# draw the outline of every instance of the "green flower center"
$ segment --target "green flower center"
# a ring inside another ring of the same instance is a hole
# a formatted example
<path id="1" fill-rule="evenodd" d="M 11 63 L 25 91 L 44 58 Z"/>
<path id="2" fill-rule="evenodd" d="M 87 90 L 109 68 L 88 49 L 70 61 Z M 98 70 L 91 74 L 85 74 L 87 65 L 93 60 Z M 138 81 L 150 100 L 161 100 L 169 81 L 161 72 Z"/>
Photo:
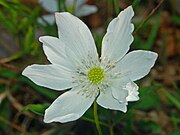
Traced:
<path id="1" fill-rule="evenodd" d="M 103 80 L 105 76 L 104 75 L 104 69 L 103 69 L 99 67 L 94 67 L 90 69 L 87 75 L 89 80 L 94 84 L 98 84 L 101 80 Z"/>

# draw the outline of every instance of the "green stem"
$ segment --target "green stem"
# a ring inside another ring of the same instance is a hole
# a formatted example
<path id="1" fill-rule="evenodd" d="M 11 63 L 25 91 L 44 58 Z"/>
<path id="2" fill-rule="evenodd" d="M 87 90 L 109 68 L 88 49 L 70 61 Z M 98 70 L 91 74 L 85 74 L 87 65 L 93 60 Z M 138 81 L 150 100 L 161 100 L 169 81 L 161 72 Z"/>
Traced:
<path id="1" fill-rule="evenodd" d="M 119 0 L 114 0 L 113 2 L 114 8 L 116 15 L 118 15 L 120 11 L 119 4 Z"/>
<path id="2" fill-rule="evenodd" d="M 159 90 L 161 91 L 161 92 L 168 97 L 171 102 L 174 103 L 175 106 L 179 109 L 180 109 L 180 101 L 177 99 L 171 94 L 166 90 L 163 88 Z"/>
<path id="3" fill-rule="evenodd" d="M 113 112 L 114 111 L 110 111 L 110 119 L 109 123 L 110 135 L 114 135 L 113 128 L 112 118 L 114 117 Z"/>
<path id="4" fill-rule="evenodd" d="M 143 26 L 150 18 L 158 9 L 160 7 L 164 0 L 161 0 L 159 3 L 150 13 L 140 24 L 133 33 L 134 34 L 138 33 L 136 32 L 139 31 L 140 28 L 143 27 Z"/>
<path id="5" fill-rule="evenodd" d="M 84 116 L 82 117 L 81 118 L 81 119 L 88 122 L 95 123 L 95 120 L 93 119 L 88 118 Z M 99 124 L 106 127 L 109 127 L 109 125 L 103 122 L 99 121 Z"/>
<path id="6" fill-rule="evenodd" d="M 99 123 L 97 111 L 97 104 L 95 100 L 94 105 L 94 116 L 96 127 L 98 131 L 98 134 L 101 135 L 102 135 L 102 131 Z"/>
<path id="7" fill-rule="evenodd" d="M 113 126 L 110 126 L 110 135 L 114 135 L 113 128 Z"/>

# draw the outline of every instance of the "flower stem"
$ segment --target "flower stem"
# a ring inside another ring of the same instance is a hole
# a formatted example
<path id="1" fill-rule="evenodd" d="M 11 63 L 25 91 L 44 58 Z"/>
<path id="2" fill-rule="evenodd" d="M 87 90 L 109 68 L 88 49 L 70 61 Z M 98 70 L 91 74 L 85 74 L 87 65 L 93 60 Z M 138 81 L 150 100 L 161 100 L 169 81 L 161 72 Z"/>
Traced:
<path id="1" fill-rule="evenodd" d="M 150 13 L 140 24 L 133 33 L 134 34 L 138 33 L 137 32 L 138 30 L 139 32 L 139 30 L 149 19 L 158 9 L 162 4 L 164 1 L 165 0 L 161 0 L 159 3 Z"/>
<path id="2" fill-rule="evenodd" d="M 96 127 L 98 131 L 98 134 L 101 135 L 102 135 L 102 131 L 99 123 L 97 111 L 97 104 L 95 100 L 94 105 L 94 116 Z"/>
<path id="3" fill-rule="evenodd" d="M 88 118 L 84 116 L 82 117 L 81 118 L 81 119 L 88 122 L 95 123 L 95 120 L 93 119 Z M 99 124 L 108 128 L 109 126 L 109 125 L 103 122 L 99 121 Z"/>
<path id="4" fill-rule="evenodd" d="M 110 126 L 110 135 L 114 135 L 113 128 L 113 126 Z"/>
<path id="5" fill-rule="evenodd" d="M 110 111 L 110 124 L 109 122 L 110 135 L 114 135 L 113 128 L 112 118 L 114 117 L 113 111 Z"/>
<path id="6" fill-rule="evenodd" d="M 114 0 L 113 3 L 114 8 L 116 15 L 118 15 L 120 11 L 119 4 L 119 0 Z"/>

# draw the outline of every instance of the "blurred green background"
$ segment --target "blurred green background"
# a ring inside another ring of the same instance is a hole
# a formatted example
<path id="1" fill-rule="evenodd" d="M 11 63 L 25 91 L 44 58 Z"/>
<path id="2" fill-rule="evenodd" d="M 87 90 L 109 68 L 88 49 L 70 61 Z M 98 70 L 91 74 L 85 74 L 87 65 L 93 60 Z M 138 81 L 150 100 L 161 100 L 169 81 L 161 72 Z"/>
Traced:
<path id="1" fill-rule="evenodd" d="M 108 23 L 123 9 L 132 4 L 135 12 L 133 20 L 135 27 L 134 35 L 135 39 L 131 46 L 131 50 L 139 49 L 156 51 L 159 56 L 155 66 L 151 71 L 149 75 L 136 83 L 140 86 L 140 100 L 129 104 L 127 113 L 123 113 L 118 111 L 107 110 L 98 106 L 98 113 L 101 127 L 104 135 L 109 135 L 111 129 L 111 135 L 180 135 L 180 67 L 180 10 L 180 0 L 101 0 L 88 0 L 85 4 L 94 5 L 98 8 L 97 12 L 87 16 L 80 17 L 89 27 L 92 31 L 99 53 L 100 51 L 102 38 L 105 33 Z M 46 21 L 41 22 L 37 20 L 44 15 L 51 13 L 41 5 L 38 0 L 0 0 L 0 135 L 20 135 L 18 134 L 36 135 L 40 134 L 47 135 L 94 135 L 98 134 L 95 125 L 92 107 L 89 109 L 82 118 L 76 121 L 64 124 L 56 123 L 47 124 L 43 123 L 43 114 L 45 109 L 61 93 L 50 90 L 36 85 L 26 78 L 20 74 L 26 66 L 35 63 L 39 63 L 43 64 L 48 62 L 42 50 L 42 46 L 37 38 L 42 35 L 48 35 L 57 36 L 57 29 L 55 24 L 50 24 Z M 68 9 L 65 4 L 65 0 L 58 0 L 58 11 L 70 11 L 74 14 L 73 10 Z"/>

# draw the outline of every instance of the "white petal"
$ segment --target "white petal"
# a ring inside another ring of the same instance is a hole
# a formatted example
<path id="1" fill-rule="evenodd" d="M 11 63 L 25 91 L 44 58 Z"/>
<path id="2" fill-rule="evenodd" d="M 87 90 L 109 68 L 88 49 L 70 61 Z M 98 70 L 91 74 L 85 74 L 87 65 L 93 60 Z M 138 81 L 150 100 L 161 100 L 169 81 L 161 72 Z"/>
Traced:
<path id="1" fill-rule="evenodd" d="M 134 12 L 132 8 L 132 6 L 130 6 L 121 12 L 120 13 L 117 18 L 113 19 L 110 23 L 107 29 L 107 32 L 104 37 L 102 43 L 102 60 L 108 57 L 110 60 L 114 62 L 119 60 L 126 54 L 129 49 L 130 44 L 133 42 L 133 38 L 132 33 L 134 29 L 134 25 L 131 22 L 132 17 L 134 16 Z"/>
<path id="2" fill-rule="evenodd" d="M 114 98 L 115 98 L 120 102 L 126 102 L 126 98 L 128 95 L 128 91 L 123 89 L 124 88 L 119 88 L 111 87 L 112 91 L 112 94 Z"/>
<path id="3" fill-rule="evenodd" d="M 58 0 L 39 0 L 39 2 L 43 8 L 50 12 L 54 12 L 58 11 Z"/>
<path id="4" fill-rule="evenodd" d="M 153 66 L 154 65 L 157 58 L 157 54 L 153 52 L 149 51 L 136 50 L 138 51 L 133 51 L 129 53 L 119 62 L 118 62 L 116 66 L 113 70 L 113 72 L 119 72 L 119 70 L 122 74 L 127 73 L 129 73 L 129 76 L 132 81 L 136 81 L 136 80 L 140 79 L 149 73 L 150 70 Z"/>
<path id="5" fill-rule="evenodd" d="M 75 0 L 77 1 L 76 4 L 78 6 L 80 6 L 86 3 L 88 0 Z"/>
<path id="6" fill-rule="evenodd" d="M 48 24 L 53 25 L 55 23 L 55 19 L 54 14 L 47 14 L 49 15 L 44 15 L 40 18 L 38 18 L 38 21 L 41 25 L 46 26 L 45 20 Z M 42 18 L 43 18 L 43 19 L 42 20 Z"/>
<path id="7" fill-rule="evenodd" d="M 120 102 L 126 102 L 126 98 L 128 95 L 128 90 L 124 89 L 124 86 L 125 88 L 128 82 L 129 84 L 130 80 L 128 77 L 129 76 L 122 76 L 122 77 L 114 79 L 111 79 L 109 80 L 111 84 L 111 88 L 113 97 L 115 98 Z"/>
<path id="8" fill-rule="evenodd" d="M 128 89 L 128 97 L 125 99 L 128 101 L 135 101 L 139 100 L 139 95 L 138 97 L 139 92 L 138 91 L 139 87 L 133 82 L 129 83 L 128 83 L 125 88 L 127 91 Z"/>
<path id="9" fill-rule="evenodd" d="M 65 44 L 69 49 L 68 52 L 69 56 L 73 55 L 72 59 L 79 59 L 79 61 L 82 61 L 82 59 L 86 59 L 92 57 L 92 59 L 97 61 L 98 60 L 98 56 L 96 48 L 93 37 L 92 37 L 91 33 L 88 28 L 81 20 L 67 12 L 62 12 L 64 13 L 57 13 L 55 14 L 57 26 L 58 26 L 58 33 L 59 37 Z"/>
<path id="10" fill-rule="evenodd" d="M 85 4 L 87 0 L 65 0 L 66 7 L 73 7 L 78 8 L 84 4 Z"/>
<path id="11" fill-rule="evenodd" d="M 22 74 L 30 79 L 35 83 L 38 85 L 49 88 L 56 90 L 62 90 L 66 89 L 71 88 L 77 85 L 78 84 L 73 83 L 72 80 L 72 73 L 67 69 L 63 67 L 55 65 L 37 65 L 36 64 L 26 67 L 22 73 Z"/>
<path id="12" fill-rule="evenodd" d="M 48 59 L 51 63 L 60 65 L 68 68 L 69 69 L 73 70 L 74 68 L 73 63 L 72 65 L 72 60 L 69 58 L 68 58 L 65 45 L 61 40 L 55 37 L 47 36 L 43 36 L 39 38 L 40 42 L 44 43 L 43 44 L 43 48 L 46 55 Z"/>
<path id="13" fill-rule="evenodd" d="M 127 108 L 126 103 L 121 103 L 112 96 L 112 92 L 111 89 L 107 88 L 109 89 L 104 90 L 106 91 L 100 92 L 99 98 L 98 96 L 97 101 L 97 103 L 101 106 L 107 109 L 119 110 L 123 112 L 126 112 L 127 110 Z"/>
<path id="14" fill-rule="evenodd" d="M 72 121 L 76 120 L 81 117 L 92 104 L 95 98 L 94 96 L 90 97 L 86 97 L 86 95 L 82 95 L 81 93 L 77 94 L 80 89 L 80 87 L 76 87 L 71 90 L 67 92 L 66 92 L 57 98 L 51 105 L 48 109 L 46 109 L 44 118 L 44 122 L 49 123 L 54 121 L 55 122 L 59 122 L 63 123 Z"/>
<path id="15" fill-rule="evenodd" d="M 78 7 L 75 11 L 75 15 L 80 17 L 81 16 L 87 16 L 96 12 L 97 12 L 97 7 L 96 6 L 88 5 L 84 5 L 80 7 Z"/>
<path id="16" fill-rule="evenodd" d="M 66 7 L 78 8 L 86 3 L 87 0 L 65 0 Z"/>

